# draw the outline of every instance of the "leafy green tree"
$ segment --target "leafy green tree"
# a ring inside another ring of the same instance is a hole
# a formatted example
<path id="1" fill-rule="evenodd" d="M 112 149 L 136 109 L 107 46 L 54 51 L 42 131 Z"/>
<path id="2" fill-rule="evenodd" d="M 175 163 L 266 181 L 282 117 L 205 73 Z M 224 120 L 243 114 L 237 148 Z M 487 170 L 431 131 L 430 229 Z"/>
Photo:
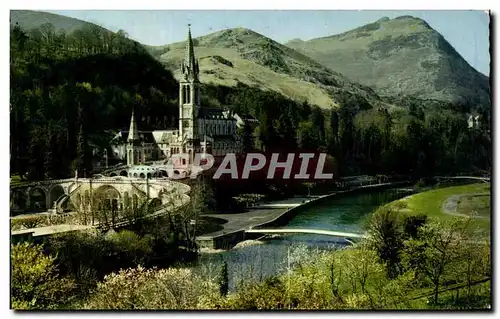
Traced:
<path id="1" fill-rule="evenodd" d="M 174 268 L 164 269 L 147 269 L 140 267 L 120 271 L 109 275 L 103 281 L 98 284 L 96 289 L 84 306 L 85 309 L 100 310 L 108 309 L 119 310 L 130 310 L 134 309 L 151 310 L 163 309 L 174 310 L 179 310 L 198 309 L 198 304 L 200 299 L 207 296 L 214 295 L 217 288 L 215 284 L 210 282 L 204 282 L 189 269 L 178 269 Z"/>
<path id="2" fill-rule="evenodd" d="M 243 126 L 238 132 L 240 136 L 240 140 L 242 141 L 242 151 L 245 153 L 251 152 L 254 149 L 253 132 L 251 125 L 246 120 Z"/>
<path id="3" fill-rule="evenodd" d="M 314 127 L 312 121 L 304 121 L 299 123 L 299 126 L 297 131 L 298 139 L 298 144 L 300 148 L 312 150 L 317 150 L 320 145 L 320 141 L 318 138 L 317 131 Z"/>
<path id="4" fill-rule="evenodd" d="M 315 129 L 316 140 L 318 141 L 320 145 L 322 145 L 325 139 L 325 130 L 324 117 L 323 113 L 319 107 L 312 107 L 312 112 L 310 117 L 312 124 Z"/>
<path id="5" fill-rule="evenodd" d="M 63 305 L 69 301 L 73 294 L 74 284 L 72 280 L 65 278 L 60 278 L 54 262 L 54 258 L 43 253 L 43 247 L 34 245 L 25 242 L 23 243 L 11 245 L 11 295 L 12 307 L 15 309 L 55 309 Z"/>
<path id="6" fill-rule="evenodd" d="M 469 241 L 470 219 L 461 219 L 457 218 L 450 222 L 445 223 L 436 221 L 426 224 L 419 229 L 419 234 L 418 239 L 407 240 L 404 259 L 407 266 L 413 268 L 418 272 L 422 274 L 429 280 L 433 287 L 433 302 L 437 304 L 439 295 L 439 289 L 443 283 L 443 279 L 446 275 L 455 270 L 453 264 L 457 262 L 463 249 L 463 245 Z"/>
<path id="7" fill-rule="evenodd" d="M 386 264 L 387 276 L 392 279 L 400 274 L 400 268 L 401 256 L 403 245 L 403 235 L 400 229 L 397 218 L 397 213 L 389 209 L 382 208 L 373 214 L 370 222 L 368 231 L 370 235 L 369 245 L 376 251 L 380 261 Z"/>

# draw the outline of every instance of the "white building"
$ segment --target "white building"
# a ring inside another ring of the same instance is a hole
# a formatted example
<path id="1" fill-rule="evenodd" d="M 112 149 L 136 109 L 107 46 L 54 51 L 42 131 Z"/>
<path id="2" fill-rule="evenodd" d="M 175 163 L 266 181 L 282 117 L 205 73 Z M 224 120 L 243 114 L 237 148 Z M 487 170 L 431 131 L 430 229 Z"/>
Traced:
<path id="1" fill-rule="evenodd" d="M 469 115 L 467 122 L 468 122 L 468 128 L 470 129 L 475 128 L 479 128 L 480 124 L 480 116 L 476 113 Z"/>
<path id="2" fill-rule="evenodd" d="M 147 162 L 169 159 L 172 155 L 181 153 L 190 155 L 190 162 L 194 159 L 194 154 L 206 152 L 211 154 L 215 157 L 224 155 L 228 153 L 241 153 L 241 144 L 237 137 L 236 130 L 247 120 L 253 123 L 256 119 L 250 116 L 240 116 L 228 110 L 217 108 L 205 108 L 201 106 L 198 62 L 195 58 L 193 42 L 189 28 L 184 60 L 181 63 L 182 77 L 179 84 L 179 114 L 178 129 L 170 130 L 140 131 L 135 120 L 134 111 L 132 113 L 129 131 L 119 132 L 114 139 L 111 146 L 114 157 L 126 161 L 129 166 L 141 164 Z"/>

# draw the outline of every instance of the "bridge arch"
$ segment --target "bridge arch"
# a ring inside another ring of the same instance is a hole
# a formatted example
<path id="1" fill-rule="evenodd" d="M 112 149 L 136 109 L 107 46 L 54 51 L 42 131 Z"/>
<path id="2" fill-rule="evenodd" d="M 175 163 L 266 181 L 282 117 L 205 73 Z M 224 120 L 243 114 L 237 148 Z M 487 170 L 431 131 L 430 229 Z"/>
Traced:
<path id="1" fill-rule="evenodd" d="M 129 208 L 131 207 L 131 198 L 128 191 L 125 191 L 123 195 L 123 207 L 128 209 Z"/>
<path id="2" fill-rule="evenodd" d="M 47 209 L 47 195 L 44 189 L 40 187 L 35 187 L 31 189 L 30 189 L 28 194 L 29 198 L 30 206 L 31 209 L 39 210 L 43 210 Z"/>
<path id="3" fill-rule="evenodd" d="M 114 187 L 110 185 L 103 185 L 96 189 L 94 196 L 94 203 L 96 207 L 103 208 L 107 208 L 113 210 L 118 210 L 120 206 L 121 196 L 118 190 Z"/>
<path id="4" fill-rule="evenodd" d="M 65 194 L 64 190 L 62 186 L 58 184 L 57 184 L 53 186 L 52 186 L 49 191 L 49 208 L 52 208 L 59 197 L 60 197 Z"/>
<path id="5" fill-rule="evenodd" d="M 162 205 L 162 201 L 158 198 L 151 198 L 148 204 L 148 208 L 152 210 L 149 211 L 153 211 L 160 208 Z"/>
<path id="6" fill-rule="evenodd" d="M 16 209 L 22 210 L 26 208 L 27 208 L 27 202 L 28 198 L 27 194 L 23 191 L 19 189 L 16 189 L 11 192 L 10 205 L 11 208 Z"/>
<path id="7" fill-rule="evenodd" d="M 128 175 L 127 171 L 126 170 L 122 170 L 120 173 L 120 177 L 121 176 L 127 177 Z"/>
<path id="8" fill-rule="evenodd" d="M 119 176 L 115 173 L 117 172 L 113 172 L 110 174 L 110 178 L 111 177 Z"/>

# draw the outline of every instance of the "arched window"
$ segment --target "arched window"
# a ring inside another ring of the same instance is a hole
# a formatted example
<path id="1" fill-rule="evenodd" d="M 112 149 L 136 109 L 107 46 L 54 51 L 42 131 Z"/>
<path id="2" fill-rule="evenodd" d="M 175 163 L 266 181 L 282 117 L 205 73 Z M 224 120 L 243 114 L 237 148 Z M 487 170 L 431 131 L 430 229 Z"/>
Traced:
<path id="1" fill-rule="evenodd" d="M 186 104 L 192 103 L 191 102 L 191 94 L 190 85 L 187 85 L 185 86 L 186 90 L 185 89 L 186 95 L 185 93 L 186 100 L 185 98 Z"/>

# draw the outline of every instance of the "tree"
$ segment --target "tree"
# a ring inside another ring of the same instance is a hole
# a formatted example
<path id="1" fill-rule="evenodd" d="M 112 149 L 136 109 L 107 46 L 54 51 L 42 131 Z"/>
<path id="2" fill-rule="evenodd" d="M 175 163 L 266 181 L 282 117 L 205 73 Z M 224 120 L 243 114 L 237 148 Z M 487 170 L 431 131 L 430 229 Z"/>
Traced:
<path id="1" fill-rule="evenodd" d="M 301 121 L 299 125 L 297 132 L 298 138 L 298 144 L 300 148 L 311 150 L 317 150 L 321 142 L 318 138 L 317 131 L 314 127 L 312 121 Z"/>
<path id="2" fill-rule="evenodd" d="M 120 272 L 107 275 L 103 282 L 98 283 L 97 288 L 83 307 L 87 309 L 102 310 L 106 309 L 123 310 L 139 309 L 148 310 L 164 309 L 165 310 L 179 310 L 196 309 L 198 305 L 198 301 L 201 297 L 214 294 L 217 286 L 212 283 L 205 283 L 189 269 L 178 269 L 174 268 L 164 269 L 147 269 L 140 267 L 118 271 Z"/>
<path id="3" fill-rule="evenodd" d="M 218 280 L 220 294 L 223 296 L 227 296 L 229 288 L 228 275 L 228 270 L 227 263 L 225 260 L 221 266 L 221 267 Z"/>
<path id="4" fill-rule="evenodd" d="M 11 263 L 12 267 L 11 278 L 11 293 L 12 307 L 15 309 L 53 309 L 67 302 L 73 294 L 74 285 L 73 281 L 65 278 L 60 278 L 54 263 L 55 259 L 54 257 L 44 255 L 42 246 L 38 246 L 25 242 L 19 244 L 11 245 Z"/>
<path id="5" fill-rule="evenodd" d="M 367 283 L 369 278 L 377 277 L 379 275 L 383 272 L 383 266 L 377 262 L 377 258 L 376 252 L 370 249 L 365 245 L 362 244 L 354 249 L 344 250 L 340 255 L 340 259 L 343 266 L 342 276 L 349 281 L 353 293 L 357 292 L 359 286 L 362 294 L 367 294 Z"/>
<path id="6" fill-rule="evenodd" d="M 319 107 L 314 107 L 313 106 L 312 111 L 310 118 L 315 131 L 316 138 L 320 144 L 323 144 L 325 137 L 325 135 L 324 114 Z"/>
<path id="7" fill-rule="evenodd" d="M 412 239 L 406 242 L 405 257 L 404 255 L 405 262 L 409 268 L 413 268 L 418 272 L 424 274 L 425 277 L 429 279 L 433 286 L 433 299 L 434 303 L 438 303 L 439 290 L 444 276 L 451 271 L 453 271 L 452 264 L 459 259 L 464 242 L 468 242 L 468 234 L 470 223 L 470 218 L 454 220 L 446 223 L 436 221 L 426 224 L 419 229 L 419 239 Z"/>
<path id="8" fill-rule="evenodd" d="M 197 249 L 196 240 L 197 228 L 200 215 L 207 209 L 207 204 L 211 201 L 213 194 L 209 185 L 200 180 L 196 180 L 192 186 L 191 184 L 191 190 L 189 194 L 189 202 L 183 205 L 178 210 L 178 214 L 174 217 L 178 219 L 178 223 L 173 223 L 179 225 L 181 232 L 184 234 L 188 251 L 193 251 Z M 179 194 L 172 194 L 175 202 L 175 198 Z M 180 197 L 177 201 L 181 200 Z"/>
<path id="9" fill-rule="evenodd" d="M 381 208 L 372 216 L 368 231 L 370 235 L 369 244 L 377 253 L 379 260 L 386 264 L 386 270 L 389 278 L 395 278 L 400 272 L 401 251 L 403 247 L 403 237 L 397 221 L 397 213 L 389 209 Z"/>
<path id="10" fill-rule="evenodd" d="M 240 139 L 242 143 L 242 149 L 243 153 L 247 153 L 251 152 L 254 148 L 253 141 L 253 131 L 251 126 L 249 122 L 245 121 L 243 126 L 238 132 L 240 136 Z"/>
<path id="11" fill-rule="evenodd" d="M 339 120 L 337 111 L 332 109 L 330 112 L 330 126 L 328 142 L 328 148 L 331 154 L 338 157 L 338 147 L 339 125 Z"/>

